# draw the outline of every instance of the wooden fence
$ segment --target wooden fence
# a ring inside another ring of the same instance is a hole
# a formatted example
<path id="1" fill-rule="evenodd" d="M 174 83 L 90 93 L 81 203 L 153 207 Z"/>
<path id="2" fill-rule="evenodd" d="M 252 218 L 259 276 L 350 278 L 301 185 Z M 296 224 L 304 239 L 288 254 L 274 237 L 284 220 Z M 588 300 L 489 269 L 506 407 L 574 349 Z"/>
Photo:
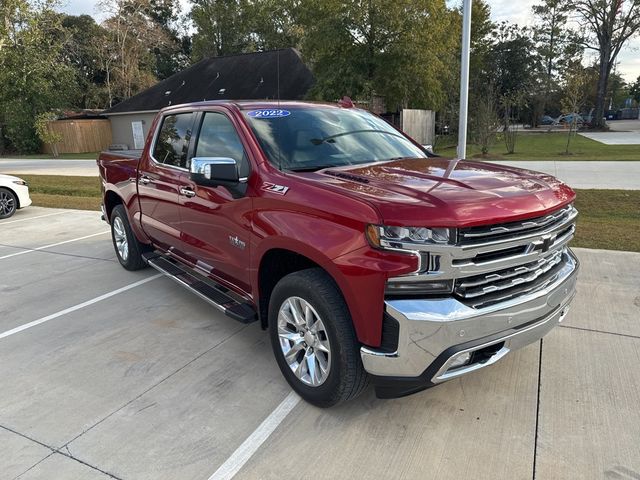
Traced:
<path id="1" fill-rule="evenodd" d="M 112 142 L 112 134 L 110 121 L 106 119 L 69 119 L 49 122 L 49 128 L 53 131 L 62 134 L 62 141 L 57 144 L 59 153 L 83 153 L 98 152 L 107 149 Z M 45 145 L 44 149 L 44 153 L 52 153 L 49 145 Z"/>
<path id="2" fill-rule="evenodd" d="M 404 109 L 402 111 L 402 130 L 418 142 L 422 144 L 433 144 L 435 140 L 435 112 L 428 110 Z"/>

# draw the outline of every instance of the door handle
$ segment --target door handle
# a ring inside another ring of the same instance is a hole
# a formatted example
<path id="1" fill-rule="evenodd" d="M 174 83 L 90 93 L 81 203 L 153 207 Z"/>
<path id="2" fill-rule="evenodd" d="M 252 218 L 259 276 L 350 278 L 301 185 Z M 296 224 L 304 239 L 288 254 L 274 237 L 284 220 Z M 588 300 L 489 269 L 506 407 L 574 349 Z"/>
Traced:
<path id="1" fill-rule="evenodd" d="M 180 190 L 180 194 L 187 197 L 191 198 L 195 196 L 196 194 L 196 192 L 190 188 L 188 187 L 181 187 Z"/>
<path id="2" fill-rule="evenodd" d="M 144 175 L 142 176 L 141 176 L 139 180 L 142 184 L 146 185 L 150 183 L 151 183 L 151 179 L 148 176 Z"/>

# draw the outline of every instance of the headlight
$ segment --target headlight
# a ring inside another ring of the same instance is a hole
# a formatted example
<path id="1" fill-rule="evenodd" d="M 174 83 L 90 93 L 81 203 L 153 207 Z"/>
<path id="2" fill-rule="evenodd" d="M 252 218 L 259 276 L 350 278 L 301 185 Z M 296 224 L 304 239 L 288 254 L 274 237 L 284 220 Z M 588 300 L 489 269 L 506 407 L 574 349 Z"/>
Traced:
<path id="1" fill-rule="evenodd" d="M 417 255 L 420 259 L 419 269 L 411 274 L 389 278 L 385 286 L 385 296 L 424 296 L 450 294 L 453 289 L 453 280 L 441 280 L 432 279 L 428 272 L 437 272 L 440 268 L 440 255 L 429 252 L 429 246 L 441 246 L 456 243 L 456 230 L 447 228 L 409 227 L 368 225 L 366 235 L 370 244 L 375 248 L 405 252 L 409 254 Z"/>
<path id="2" fill-rule="evenodd" d="M 13 183 L 16 184 L 24 186 L 28 186 L 27 182 L 23 181 L 25 180 L 18 179 L 20 180 L 14 180 Z"/>
<path id="3" fill-rule="evenodd" d="M 371 245 L 377 248 L 406 249 L 411 250 L 410 245 L 444 245 L 453 243 L 455 232 L 447 228 L 408 227 L 369 225 L 366 231 L 367 237 Z"/>

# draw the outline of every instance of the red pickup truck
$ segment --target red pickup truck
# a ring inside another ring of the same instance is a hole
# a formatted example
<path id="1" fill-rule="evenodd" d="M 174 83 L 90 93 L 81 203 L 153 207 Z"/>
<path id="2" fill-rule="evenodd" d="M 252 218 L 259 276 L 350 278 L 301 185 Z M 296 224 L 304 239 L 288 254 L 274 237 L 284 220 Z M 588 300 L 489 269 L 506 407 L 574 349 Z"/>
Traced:
<path id="1" fill-rule="evenodd" d="M 539 339 L 564 318 L 575 291 L 578 261 L 567 245 L 575 232 L 574 191 L 551 176 L 521 169 L 437 157 L 374 114 L 346 105 L 287 102 L 207 102 L 169 107 L 156 116 L 142 152 L 102 152 L 98 161 L 102 181 L 104 219 L 110 224 L 117 257 L 124 268 L 134 271 L 150 264 L 239 322 L 258 322 L 268 331 L 278 366 L 293 389 L 310 402 L 326 408 L 356 396 L 371 382 L 381 398 L 412 393 L 492 364 L 511 351 Z"/>

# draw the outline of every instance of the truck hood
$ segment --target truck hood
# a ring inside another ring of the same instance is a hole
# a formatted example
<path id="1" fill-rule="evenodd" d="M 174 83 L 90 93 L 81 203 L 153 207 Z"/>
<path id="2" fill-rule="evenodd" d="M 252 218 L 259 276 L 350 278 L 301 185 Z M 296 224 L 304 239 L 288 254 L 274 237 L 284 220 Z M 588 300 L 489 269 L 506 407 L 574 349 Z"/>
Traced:
<path id="1" fill-rule="evenodd" d="M 364 197 L 377 208 L 384 223 L 391 225 L 426 225 L 434 227 L 460 227 L 514 221 L 543 215 L 572 202 L 576 195 L 569 187 L 553 177 L 542 173 L 483 162 L 438 158 L 411 158 L 359 166 L 328 168 L 309 175 L 313 179 L 346 193 Z"/>

